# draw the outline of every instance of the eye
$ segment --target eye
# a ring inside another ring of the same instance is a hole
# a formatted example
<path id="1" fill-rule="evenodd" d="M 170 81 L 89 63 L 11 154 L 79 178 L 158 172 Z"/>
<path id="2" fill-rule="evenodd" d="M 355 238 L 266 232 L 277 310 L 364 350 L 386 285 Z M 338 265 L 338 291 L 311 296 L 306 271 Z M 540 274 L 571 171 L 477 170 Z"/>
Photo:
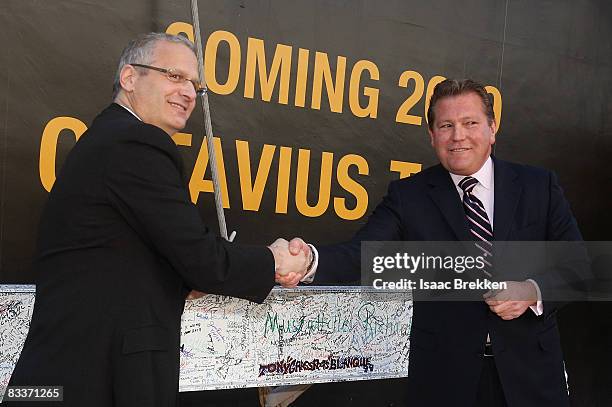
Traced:
<path id="1" fill-rule="evenodd" d="M 453 126 L 449 123 L 444 123 L 440 125 L 439 128 L 449 128 Z"/>
<path id="2" fill-rule="evenodd" d="M 172 81 L 179 82 L 183 81 L 183 76 L 179 74 L 175 73 L 168 73 L 168 78 L 172 80 Z"/>
<path id="3" fill-rule="evenodd" d="M 468 121 L 467 124 L 469 126 L 474 126 L 478 124 L 478 122 L 476 121 Z"/>

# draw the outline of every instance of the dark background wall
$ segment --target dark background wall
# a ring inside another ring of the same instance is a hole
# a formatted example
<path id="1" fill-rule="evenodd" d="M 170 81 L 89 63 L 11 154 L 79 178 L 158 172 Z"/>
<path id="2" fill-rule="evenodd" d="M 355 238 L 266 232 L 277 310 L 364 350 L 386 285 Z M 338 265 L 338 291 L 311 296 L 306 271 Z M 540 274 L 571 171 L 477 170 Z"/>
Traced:
<path id="1" fill-rule="evenodd" d="M 199 4 L 204 43 L 211 33 L 225 31 L 236 38 L 241 51 L 233 53 L 224 41 L 215 56 L 217 82 L 225 83 L 230 65 L 240 66 L 236 89 L 225 95 L 211 93 L 213 127 L 222 144 L 230 207 L 226 212 L 229 228 L 237 230 L 240 243 L 269 243 L 277 237 L 298 235 L 315 243 L 336 242 L 350 237 L 384 195 L 388 182 L 400 175 L 390 169 L 391 159 L 428 166 L 437 162 L 428 141 L 424 117 L 426 89 L 432 77 L 470 77 L 500 90 L 503 112 L 495 152 L 500 158 L 546 167 L 557 172 L 586 240 L 610 240 L 612 217 L 606 214 L 612 203 L 609 162 L 612 152 L 612 3 L 605 0 L 502 0 L 274 1 L 201 0 Z M 0 6 L 0 281 L 5 284 L 32 281 L 29 270 L 39 214 L 47 196 L 39 171 L 44 130 L 50 121 L 64 115 L 88 124 L 110 100 L 112 79 L 119 54 L 126 42 L 141 32 L 164 31 L 174 22 L 190 22 L 188 0 L 155 1 L 3 0 Z M 611 312 L 605 303 L 566 306 L 560 318 L 572 399 L 575 406 L 611 405 Z M 333 402 L 339 405 L 384 405 L 401 400 L 401 379 L 375 382 L 315 385 L 297 402 L 306 405 Z M 289 45 L 291 57 L 287 104 L 279 103 L 281 79 L 277 81 L 270 101 L 263 101 L 259 78 L 255 80 L 254 97 L 245 97 L 249 46 L 254 39 L 263 40 L 269 74 L 277 44 Z M 322 52 L 329 61 L 332 77 L 341 69 L 338 56 L 347 58 L 341 112 L 329 104 L 324 85 L 320 108 L 312 108 L 315 53 Z M 258 210 L 245 210 L 246 195 L 241 191 L 240 174 L 247 165 L 255 176 L 265 144 L 276 146 Z M 352 69 L 359 60 L 371 61 L 378 69 L 378 81 L 365 71 L 358 86 L 361 107 L 368 105 L 363 86 L 379 90 L 376 117 L 357 117 L 351 110 L 349 90 Z M 322 190 L 318 179 L 332 180 L 327 209 L 315 216 L 305 216 L 298 206 L 298 149 L 310 151 L 307 201 L 314 206 Z M 202 177 L 197 171 L 203 132 L 201 115 L 196 111 L 184 132 L 192 135 L 191 146 L 181 146 L 188 175 L 193 173 L 192 189 Z M 256 404 L 255 390 L 185 394 L 184 403 Z M 352 194 L 337 178 L 339 159 L 351 153 L 367 161 L 367 174 L 351 166 L 347 175 L 368 192 Z M 299 48 L 309 52 L 304 108 L 295 105 Z M 345 198 L 348 210 L 363 204 L 367 194 L 367 212 L 350 221 L 335 211 L 333 198 Z M 418 95 L 408 113 L 423 118 L 420 125 L 396 122 L 399 107 L 414 92 Z M 76 136 L 64 129 L 57 140 L 56 167 L 58 171 Z M 278 211 L 279 168 L 289 170 L 287 209 Z M 202 192 L 196 204 L 215 227 L 212 193 Z M 424 94 L 419 96 L 418 79 L 404 87 L 397 85 L 403 71 L 416 71 L 423 79 Z M 250 160 L 237 157 L 236 140 L 248 141 Z M 331 171 L 320 176 L 324 153 L 334 153 Z M 291 166 L 280 162 L 280 146 L 292 148 Z M 53 156 L 43 149 L 43 161 Z"/>

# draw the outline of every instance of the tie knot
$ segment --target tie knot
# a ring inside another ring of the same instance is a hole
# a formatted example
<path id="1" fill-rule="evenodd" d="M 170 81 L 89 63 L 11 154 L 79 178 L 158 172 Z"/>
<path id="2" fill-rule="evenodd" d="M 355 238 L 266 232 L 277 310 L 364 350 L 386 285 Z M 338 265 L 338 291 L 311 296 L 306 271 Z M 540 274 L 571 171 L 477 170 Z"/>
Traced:
<path id="1" fill-rule="evenodd" d="M 458 185 L 464 192 L 465 193 L 470 194 L 479 181 L 473 177 L 469 176 L 467 176 L 460 181 Z"/>

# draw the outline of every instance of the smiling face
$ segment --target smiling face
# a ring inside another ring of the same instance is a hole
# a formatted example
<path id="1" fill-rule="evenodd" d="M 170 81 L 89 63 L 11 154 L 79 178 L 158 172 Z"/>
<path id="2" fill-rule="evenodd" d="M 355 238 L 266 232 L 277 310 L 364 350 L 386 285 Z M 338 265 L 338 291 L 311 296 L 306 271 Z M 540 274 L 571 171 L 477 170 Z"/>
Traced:
<path id="1" fill-rule="evenodd" d="M 194 87 L 189 81 L 178 83 L 170 81 L 165 74 L 156 71 L 125 65 L 121 74 L 121 85 L 123 90 L 118 99 L 129 107 L 146 123 L 154 125 L 171 135 L 184 128 L 195 106 L 196 94 Z M 150 65 L 164 69 L 172 68 L 187 78 L 198 78 L 198 69 L 196 57 L 188 47 L 182 44 L 165 41 L 158 41 L 155 45 L 153 57 Z"/>
<path id="2" fill-rule="evenodd" d="M 454 96 L 444 97 L 435 104 L 435 121 L 429 132 L 431 139 L 431 143 L 441 164 L 451 173 L 465 176 L 474 174 L 481 168 L 491 153 L 491 147 L 495 142 L 495 121 L 489 122 L 481 98 L 474 91 Z"/>

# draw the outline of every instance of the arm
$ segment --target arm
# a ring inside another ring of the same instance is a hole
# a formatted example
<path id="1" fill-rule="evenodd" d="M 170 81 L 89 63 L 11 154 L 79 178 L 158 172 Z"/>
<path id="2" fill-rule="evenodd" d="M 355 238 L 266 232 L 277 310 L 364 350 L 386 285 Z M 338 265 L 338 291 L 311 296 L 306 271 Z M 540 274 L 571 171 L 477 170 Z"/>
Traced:
<path id="1" fill-rule="evenodd" d="M 545 273 L 534 277 L 539 286 L 544 304 L 544 315 L 550 314 L 568 302 L 576 300 L 586 293 L 586 282 L 591 278 L 589 258 L 585 246 L 580 243 L 583 239 L 575 218 L 554 173 L 548 172 L 549 199 L 547 228 L 545 241 L 552 241 L 548 250 L 551 261 Z"/>
<path id="2" fill-rule="evenodd" d="M 557 310 L 562 304 L 581 292 L 581 286 L 588 278 L 588 257 L 582 245 L 575 242 L 583 240 L 572 212 L 553 173 L 547 171 L 544 177 L 538 177 L 541 181 L 532 188 L 547 191 L 547 195 L 538 195 L 539 200 L 547 203 L 541 215 L 545 219 L 542 235 L 533 236 L 527 240 L 555 241 L 540 249 L 541 254 L 548 259 L 547 265 L 543 265 L 544 270 L 522 282 L 510 281 L 508 289 L 495 294 L 488 293 L 484 296 L 492 311 L 504 319 L 512 319 L 522 315 L 529 307 L 537 315 L 549 315 Z M 568 241 L 573 243 L 562 243 Z"/>
<path id="3" fill-rule="evenodd" d="M 389 186 L 387 194 L 369 217 L 366 223 L 354 236 L 351 240 L 343 243 L 314 247 L 316 265 L 306 275 L 302 281 L 318 284 L 331 284 L 341 282 L 345 283 L 360 280 L 361 241 L 386 241 L 401 240 L 403 235 L 401 221 L 401 196 L 398 182 L 392 182 Z"/>
<path id="4" fill-rule="evenodd" d="M 266 297 L 274 283 L 274 257 L 268 248 L 232 244 L 213 234 L 203 222 L 196 208 L 191 202 L 180 174 L 181 162 L 175 147 L 165 133 L 151 126 L 135 126 L 135 131 L 141 132 L 133 140 L 118 145 L 106 173 L 106 191 L 110 203 L 138 235 L 144 243 L 184 279 L 186 285 L 197 290 L 261 301 Z"/>

